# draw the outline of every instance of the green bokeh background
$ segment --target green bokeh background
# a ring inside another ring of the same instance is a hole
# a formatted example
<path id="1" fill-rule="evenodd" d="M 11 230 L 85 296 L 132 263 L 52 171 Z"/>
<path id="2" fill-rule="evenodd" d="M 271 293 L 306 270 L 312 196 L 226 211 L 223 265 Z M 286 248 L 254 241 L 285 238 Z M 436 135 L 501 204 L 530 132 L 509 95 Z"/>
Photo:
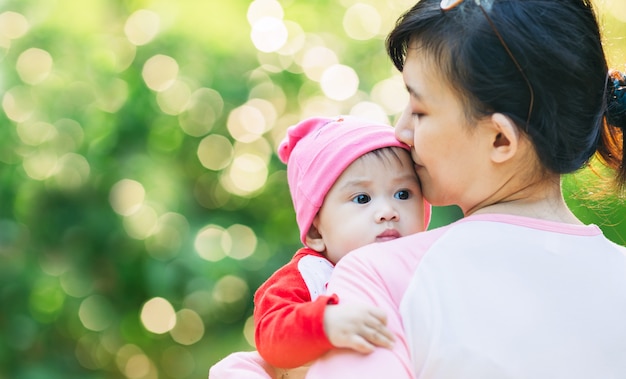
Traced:
<path id="1" fill-rule="evenodd" d="M 0 114 L 0 379 L 203 378 L 211 365 L 231 351 L 252 349 L 250 334 L 253 291 L 277 268 L 300 246 L 283 166 L 273 152 L 286 127 L 305 116 L 353 113 L 379 116 L 392 123 L 398 115 L 397 104 L 384 104 L 381 88 L 399 78 L 384 53 L 383 40 L 396 18 L 413 2 L 385 0 L 248 1 L 234 0 L 48 0 L 0 1 L 0 93 L 3 99 Z M 601 182 L 590 169 L 564 179 L 567 201 L 583 221 L 600 225 L 615 242 L 626 245 L 626 212 L 622 201 L 597 189 Z M 621 0 L 598 2 L 612 66 L 623 70 L 626 59 L 626 8 Z M 320 85 L 320 73 L 308 67 L 319 58 L 322 69 L 334 60 L 358 74 L 358 91 L 345 99 L 338 99 Z M 263 15 L 284 21 L 290 33 L 286 45 L 274 51 L 253 43 L 252 25 Z M 457 208 L 436 208 L 431 228 L 460 217 Z M 304 54 L 317 46 L 332 52 L 331 61 Z M 156 85 L 149 74 L 170 80 Z"/>

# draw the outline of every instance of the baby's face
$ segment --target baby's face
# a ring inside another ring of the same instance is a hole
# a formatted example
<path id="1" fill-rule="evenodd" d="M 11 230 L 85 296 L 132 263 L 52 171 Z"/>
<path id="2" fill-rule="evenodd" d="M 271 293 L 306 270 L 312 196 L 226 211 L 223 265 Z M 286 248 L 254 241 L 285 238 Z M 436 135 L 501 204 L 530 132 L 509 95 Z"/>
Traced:
<path id="1" fill-rule="evenodd" d="M 424 230 L 424 205 L 419 182 L 410 155 L 406 150 L 394 148 L 397 158 L 387 149 L 383 150 L 383 155 L 368 154 L 358 159 L 349 166 L 337 180 L 326 196 L 323 205 L 313 223 L 323 240 L 327 257 L 335 263 L 352 250 L 374 242 L 384 242 Z"/>

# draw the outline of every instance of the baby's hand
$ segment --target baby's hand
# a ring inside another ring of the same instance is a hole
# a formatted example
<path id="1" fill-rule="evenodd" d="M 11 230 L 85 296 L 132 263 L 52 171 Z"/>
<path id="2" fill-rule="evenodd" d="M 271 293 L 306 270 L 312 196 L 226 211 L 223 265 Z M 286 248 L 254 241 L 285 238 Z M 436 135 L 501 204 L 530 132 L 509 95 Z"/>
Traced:
<path id="1" fill-rule="evenodd" d="M 394 338 L 392 334 L 386 326 L 387 321 L 385 313 L 381 309 L 371 306 L 360 304 L 335 304 L 333 305 L 327 305 L 324 315 L 324 329 L 329 340 L 334 347 L 350 348 L 358 352 L 366 354 L 372 352 L 376 346 L 390 348 L 392 347 Z"/>

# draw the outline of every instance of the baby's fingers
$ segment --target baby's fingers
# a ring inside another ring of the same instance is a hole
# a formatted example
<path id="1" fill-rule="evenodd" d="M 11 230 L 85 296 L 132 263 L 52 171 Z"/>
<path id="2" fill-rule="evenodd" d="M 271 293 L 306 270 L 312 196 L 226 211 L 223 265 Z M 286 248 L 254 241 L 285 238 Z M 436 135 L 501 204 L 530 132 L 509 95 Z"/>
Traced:
<path id="1" fill-rule="evenodd" d="M 377 328 L 370 328 L 360 335 L 372 344 L 376 346 L 390 348 L 393 346 L 394 338 L 392 333 L 384 325 Z"/>
<path id="2" fill-rule="evenodd" d="M 368 339 L 360 335 L 353 335 L 348 346 L 352 349 L 360 353 L 364 354 L 368 354 L 374 351 L 376 346 L 368 341 Z"/>
<path id="3" fill-rule="evenodd" d="M 394 340 L 394 337 L 392 333 L 387 327 L 387 317 L 385 312 L 378 308 L 373 308 L 369 310 L 369 316 L 374 318 L 369 318 L 366 322 L 367 327 L 366 331 L 371 334 L 362 335 L 366 339 L 377 346 L 390 347 Z"/>
<path id="4" fill-rule="evenodd" d="M 370 307 L 367 311 L 368 315 L 375 318 L 377 321 L 377 323 L 381 323 L 382 325 L 386 325 L 387 323 L 387 317 L 386 312 L 379 308 L 375 307 Z"/>

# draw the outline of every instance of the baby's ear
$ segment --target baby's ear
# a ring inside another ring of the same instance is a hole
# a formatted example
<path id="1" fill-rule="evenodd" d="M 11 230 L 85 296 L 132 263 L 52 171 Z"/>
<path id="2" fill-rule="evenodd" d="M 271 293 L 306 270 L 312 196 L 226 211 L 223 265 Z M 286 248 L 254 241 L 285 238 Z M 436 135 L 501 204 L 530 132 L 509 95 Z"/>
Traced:
<path id="1" fill-rule="evenodd" d="M 315 216 L 312 224 L 306 236 L 305 241 L 307 246 L 312 249 L 320 253 L 325 253 L 326 249 L 324 241 L 316 225 L 318 224 L 318 216 Z"/>

